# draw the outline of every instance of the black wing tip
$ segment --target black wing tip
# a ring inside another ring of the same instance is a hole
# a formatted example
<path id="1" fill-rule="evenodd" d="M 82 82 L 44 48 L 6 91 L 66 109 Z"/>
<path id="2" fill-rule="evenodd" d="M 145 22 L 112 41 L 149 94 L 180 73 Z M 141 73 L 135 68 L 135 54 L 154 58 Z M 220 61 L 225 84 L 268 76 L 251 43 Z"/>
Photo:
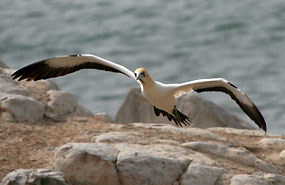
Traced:
<path id="1" fill-rule="evenodd" d="M 258 125 L 258 127 L 266 132 L 267 132 L 267 125 L 265 120 L 263 116 L 257 107 L 254 105 L 253 107 L 252 116 L 249 117 Z"/>
<path id="2" fill-rule="evenodd" d="M 26 66 L 14 72 L 11 76 L 12 79 L 15 80 L 17 79 L 19 81 L 25 80 L 29 81 L 31 80 L 35 81 L 43 79 L 46 79 L 44 73 L 45 75 L 45 71 L 49 71 L 51 69 L 47 69 L 50 67 L 45 63 L 47 61 L 45 60 L 41 60 L 43 61 L 36 62 Z"/>

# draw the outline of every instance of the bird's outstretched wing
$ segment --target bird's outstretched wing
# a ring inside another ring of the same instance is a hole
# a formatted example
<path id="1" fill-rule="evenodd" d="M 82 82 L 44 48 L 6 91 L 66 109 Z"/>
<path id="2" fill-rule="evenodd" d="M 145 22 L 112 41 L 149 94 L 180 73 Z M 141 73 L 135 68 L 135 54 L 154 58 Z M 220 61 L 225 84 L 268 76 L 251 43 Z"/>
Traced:
<path id="1" fill-rule="evenodd" d="M 27 80 L 35 80 L 33 81 L 44 79 L 52 78 L 66 75 L 82 69 L 95 69 L 108 71 L 117 73 L 121 73 L 135 80 L 134 73 L 125 67 L 115 63 L 99 57 L 93 55 L 87 54 L 81 54 L 79 55 L 74 55 L 57 57 L 51 58 L 37 62 L 33 63 L 18 70 L 12 74 L 12 78 L 15 79 L 19 78 L 19 81 L 26 79 Z"/>
<path id="2" fill-rule="evenodd" d="M 189 92 L 195 91 L 199 93 L 201 92 L 210 91 L 218 91 L 223 92 L 229 94 L 232 99 L 236 101 L 236 102 L 245 113 L 261 128 L 265 131 L 267 130 L 266 123 L 262 115 L 256 106 L 250 98 L 243 92 L 234 85 L 224 79 L 220 78 L 215 78 L 211 79 L 206 79 L 196 80 L 179 84 L 175 84 L 174 93 L 175 96 L 178 97 L 183 94 Z"/>

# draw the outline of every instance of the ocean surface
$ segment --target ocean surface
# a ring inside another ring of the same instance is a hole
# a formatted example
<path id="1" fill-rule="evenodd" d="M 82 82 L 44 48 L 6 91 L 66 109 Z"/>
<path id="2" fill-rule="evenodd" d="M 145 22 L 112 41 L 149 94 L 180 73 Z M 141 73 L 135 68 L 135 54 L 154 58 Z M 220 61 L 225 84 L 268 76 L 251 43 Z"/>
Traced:
<path id="1" fill-rule="evenodd" d="M 279 0 L 183 0 L 179 1 L 161 0 L 146 0 L 142 1 L 122 0 L 118 1 L 104 0 L 22 0 L 1 0 L 0 9 L 0 58 L 12 68 L 17 69 L 26 65 L 49 57 L 82 53 L 90 53 L 121 64 L 133 70 L 139 67 L 146 67 L 155 80 L 167 83 L 183 82 L 203 78 L 222 77 L 230 81 L 244 91 L 256 104 L 264 116 L 267 122 L 269 133 L 278 134 L 285 134 L 285 72 L 285 0 Z M 138 86 L 138 84 L 122 75 L 92 70 L 84 70 L 55 80 L 61 89 L 72 94 L 85 106 L 94 112 L 106 112 L 114 117 L 130 88 Z M 254 124 L 227 95 L 220 93 L 204 93 L 198 95 L 214 102 L 250 123 Z"/>

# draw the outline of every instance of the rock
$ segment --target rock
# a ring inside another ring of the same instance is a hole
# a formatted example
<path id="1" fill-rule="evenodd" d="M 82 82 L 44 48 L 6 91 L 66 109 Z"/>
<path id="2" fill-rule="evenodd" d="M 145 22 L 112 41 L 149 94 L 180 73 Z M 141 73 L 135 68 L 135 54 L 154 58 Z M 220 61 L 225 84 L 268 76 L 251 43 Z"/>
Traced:
<path id="1" fill-rule="evenodd" d="M 272 147 L 285 148 L 285 139 L 279 138 L 265 138 L 261 139 L 258 143 L 261 147 L 267 148 Z"/>
<path id="2" fill-rule="evenodd" d="M 8 65 L 5 64 L 1 58 L 0 60 L 0 68 L 9 68 Z"/>
<path id="3" fill-rule="evenodd" d="M 212 179 L 216 180 L 226 172 L 221 166 L 220 164 L 210 159 L 199 153 L 182 147 L 165 144 L 156 144 L 148 145 L 132 144 L 118 143 L 115 139 L 115 143 L 111 144 L 97 143 L 69 143 L 57 149 L 55 157 L 55 169 L 61 171 L 65 174 L 65 178 L 72 184 L 95 184 L 99 185 L 108 184 L 141 185 L 146 184 L 167 185 L 171 185 L 176 182 L 179 183 L 182 175 L 186 172 L 190 163 L 197 164 L 201 165 L 208 173 L 213 175 Z M 185 177 L 185 183 L 189 180 Z"/>
<path id="4" fill-rule="evenodd" d="M 266 174 L 262 177 L 265 179 L 269 182 L 270 185 L 272 184 L 273 185 L 284 185 L 285 183 L 285 176 L 284 176 L 277 174 Z"/>
<path id="5" fill-rule="evenodd" d="M 207 130 L 215 132 L 217 131 L 218 132 L 222 132 L 226 134 L 228 134 L 241 135 L 241 137 L 244 136 L 262 136 L 269 135 L 264 132 L 265 131 L 259 130 L 250 130 L 242 129 L 230 128 L 215 127 L 211 128 L 207 128 Z"/>
<path id="6" fill-rule="evenodd" d="M 111 116 L 104 112 L 98 112 L 100 113 L 96 113 L 95 116 L 97 118 L 107 123 L 113 123 L 113 120 Z"/>
<path id="7" fill-rule="evenodd" d="M 178 98 L 178 102 L 177 106 L 180 111 L 191 118 L 191 126 L 194 127 L 204 128 L 213 127 L 229 127 L 245 129 L 254 129 L 254 127 L 245 122 L 234 115 L 219 107 L 211 102 L 194 95 L 187 94 L 182 96 Z M 115 120 L 115 122 L 122 123 L 131 123 L 135 122 L 152 123 L 168 123 L 175 124 L 168 121 L 167 118 L 160 116 L 159 117 L 155 116 L 153 111 L 153 107 L 142 95 L 139 88 L 132 88 L 129 92 L 124 102 L 117 113 Z"/>
<path id="8" fill-rule="evenodd" d="M 280 138 L 275 136 L 273 139 L 272 137 L 264 138 L 262 139 L 257 142 L 257 146 L 258 146 L 263 149 L 262 150 L 266 151 L 270 150 L 271 152 L 266 155 L 265 158 L 266 160 L 270 161 L 275 164 L 284 165 L 285 165 L 285 155 L 283 158 L 282 155 L 282 151 L 285 147 L 285 139 Z M 281 150 L 281 154 L 280 152 Z"/>
<path id="9" fill-rule="evenodd" d="M 171 125 L 159 124 L 151 124 L 137 123 L 132 124 L 136 127 L 149 128 L 165 131 L 169 132 L 174 134 L 185 135 L 189 136 L 190 135 L 193 137 L 201 137 L 207 139 L 216 140 L 225 141 L 225 138 L 222 137 L 207 130 L 198 128 L 186 128 L 188 127 L 182 128 L 176 127 Z"/>
<path id="10" fill-rule="evenodd" d="M 0 74 L 0 93 L 3 95 L 1 96 L 6 95 L 16 94 L 18 95 L 29 96 L 31 93 L 18 82 L 16 81 L 11 80 L 10 76 L 9 76 L 6 74 Z"/>
<path id="11" fill-rule="evenodd" d="M 127 185 L 144 185 L 148 184 L 163 185 L 172 185 L 184 172 L 187 168 L 191 160 L 191 153 L 181 147 L 177 147 L 169 145 L 132 145 L 120 144 L 114 146 L 120 150 L 117 161 L 117 166 L 119 174 L 122 184 Z"/>
<path id="12" fill-rule="evenodd" d="M 120 143 L 124 142 L 126 143 L 138 140 L 136 136 L 140 134 L 132 132 L 131 132 L 109 132 L 96 136 L 92 139 L 96 142 L 103 142 Z"/>
<path id="13" fill-rule="evenodd" d="M 2 181 L 2 185 L 51 185 L 69 185 L 69 184 L 63 177 L 63 173 L 61 172 L 45 169 L 33 170 L 35 169 L 19 169 L 9 173 L 9 174 L 4 177 Z"/>
<path id="14" fill-rule="evenodd" d="M 41 118 L 42 118 L 45 110 L 43 105 L 39 102 L 31 98 L 25 96 L 19 95 L 8 95 L 0 100 L 0 109 L 5 111 L 9 113 L 16 121 L 23 122 L 29 122 L 33 123 L 37 121 Z M 6 116 L 3 118 L 7 118 Z"/>
<path id="15" fill-rule="evenodd" d="M 61 171 L 65 174 L 65 178 L 72 184 L 89 185 L 119 185 L 120 183 L 116 168 L 116 164 L 117 156 L 119 152 L 118 150 L 106 144 L 100 143 L 69 143 L 61 147 L 56 150 L 55 159 L 55 169 Z"/>
<path id="16" fill-rule="evenodd" d="M 78 104 L 75 98 L 70 94 L 65 92 L 54 90 L 50 90 L 46 93 L 50 96 L 49 97 L 50 100 L 47 105 L 48 107 L 48 111 L 59 116 L 64 116 L 68 115 L 77 116 L 85 116 L 89 117 L 93 116 L 93 113 L 92 113 L 82 106 Z"/>
<path id="17" fill-rule="evenodd" d="M 168 122 L 168 120 L 163 118 L 164 117 L 156 117 L 153 113 L 153 109 L 151 104 L 145 100 L 140 91 L 138 88 L 132 88 L 129 92 L 124 102 L 121 106 L 117 113 L 115 118 L 115 122 L 120 123 L 133 123 L 137 122 L 152 123 L 150 122 L 156 123 L 160 123 L 164 122 L 164 123 Z"/>
<path id="18" fill-rule="evenodd" d="M 50 98 L 47 92 L 50 90 L 58 90 L 59 92 L 59 88 L 55 82 L 51 80 L 40 80 L 38 81 L 22 81 L 21 84 L 23 86 L 29 91 L 31 95 L 30 96 L 35 99 L 46 105 L 50 99 L 48 98 Z"/>
<path id="19" fill-rule="evenodd" d="M 231 178 L 231 184 L 229 185 L 246 185 L 244 184 L 249 185 L 272 185 L 270 184 L 261 176 L 257 175 L 248 175 L 244 174 L 242 175 L 237 175 L 233 176 L 232 180 Z"/>
<path id="20" fill-rule="evenodd" d="M 181 180 L 181 185 L 187 185 L 191 184 L 200 185 L 216 185 L 219 178 L 225 173 L 227 173 L 227 172 L 224 168 L 209 166 L 195 162 L 196 161 L 193 161 L 188 168 L 186 172 L 182 175 Z"/>
<path id="21" fill-rule="evenodd" d="M 256 174 L 244 174 L 240 175 L 235 175 L 231 180 L 231 184 L 229 185 L 245 185 L 243 184 L 250 185 L 284 185 L 285 183 L 285 176 L 283 176 L 276 174 L 266 174 L 262 175 Z"/>
<path id="22" fill-rule="evenodd" d="M 285 149 L 281 151 L 280 154 L 281 159 L 285 160 Z"/>
<path id="23" fill-rule="evenodd" d="M 70 94 L 60 91 L 56 83 L 50 80 L 30 81 L 23 81 L 19 82 L 11 79 L 10 75 L 15 71 L 11 69 L 0 68 L 0 103 L 1 107 L 0 112 L 1 120 L 13 122 L 35 122 L 44 118 L 44 116 L 53 120 L 57 120 L 65 116 L 81 116 L 90 117 L 94 115 L 84 107 L 78 104 L 76 100 Z"/>
<path id="24" fill-rule="evenodd" d="M 183 146 L 188 147 L 196 151 L 202 152 L 205 153 L 209 153 L 225 159 L 231 160 L 231 161 L 262 170 L 266 172 L 274 173 L 278 173 L 278 169 L 274 167 L 274 166 L 263 161 L 259 159 L 253 154 L 244 149 L 240 148 L 234 148 L 223 145 L 217 143 L 207 142 L 191 142 L 183 144 Z"/>

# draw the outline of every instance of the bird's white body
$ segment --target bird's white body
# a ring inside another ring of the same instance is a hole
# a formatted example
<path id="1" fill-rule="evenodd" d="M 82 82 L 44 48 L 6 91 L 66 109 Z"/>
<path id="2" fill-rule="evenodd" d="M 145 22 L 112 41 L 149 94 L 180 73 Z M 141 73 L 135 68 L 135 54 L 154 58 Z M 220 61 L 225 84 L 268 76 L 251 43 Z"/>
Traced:
<path id="1" fill-rule="evenodd" d="M 83 54 L 79 55 L 75 55 L 56 57 L 40 61 L 29 65 L 18 70 L 12 74 L 13 79 L 24 80 L 22 79 L 31 80 L 38 80 L 62 76 L 83 69 L 95 69 L 108 71 L 117 73 L 121 73 L 137 81 L 140 85 L 142 94 L 154 107 L 155 115 L 159 116 L 161 112 L 162 115 L 167 117 L 170 121 L 174 120 L 177 125 L 181 125 L 180 123 L 186 125 L 190 124 L 190 119 L 182 113 L 177 110 L 176 105 L 176 98 L 185 93 L 188 93 L 194 91 L 198 92 L 211 91 L 218 91 L 226 93 L 230 95 L 247 115 L 261 128 L 266 131 L 266 124 L 264 118 L 255 105 L 241 90 L 229 82 L 221 78 L 204 79 L 196 80 L 178 84 L 164 84 L 160 82 L 154 81 L 144 68 L 138 68 L 133 72 L 121 65 L 93 55 L 87 54 Z"/>
<path id="2" fill-rule="evenodd" d="M 162 110 L 164 110 L 170 114 L 172 114 L 174 106 L 176 105 L 176 99 L 173 92 L 173 87 L 169 85 L 164 84 L 160 82 L 154 81 L 154 83 L 152 83 L 149 85 L 140 83 L 141 89 L 141 91 L 144 97 L 153 105 Z"/>

